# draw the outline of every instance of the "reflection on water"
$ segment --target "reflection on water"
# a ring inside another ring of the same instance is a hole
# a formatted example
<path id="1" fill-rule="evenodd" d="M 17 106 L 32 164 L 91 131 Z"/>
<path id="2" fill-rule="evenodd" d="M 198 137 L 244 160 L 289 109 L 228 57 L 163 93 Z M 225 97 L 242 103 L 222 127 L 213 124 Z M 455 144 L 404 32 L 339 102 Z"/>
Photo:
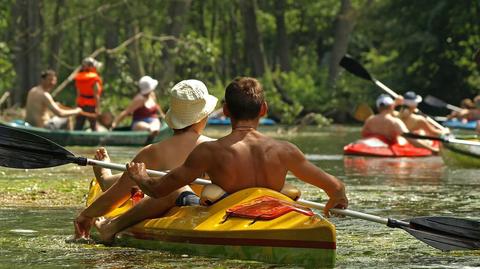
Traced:
<path id="1" fill-rule="evenodd" d="M 445 166 L 441 158 L 437 156 L 433 157 L 407 158 L 384 158 L 374 157 L 352 156 L 344 156 L 343 161 L 346 175 L 353 176 L 375 177 L 379 175 L 388 175 L 396 179 L 408 179 L 412 180 L 422 178 L 422 179 L 439 180 L 443 175 Z"/>
<path id="2" fill-rule="evenodd" d="M 177 253 L 95 245 L 68 244 L 64 242 L 73 234 L 72 219 L 84 204 L 84 196 L 87 190 L 88 183 L 92 176 L 91 168 L 66 165 L 60 167 L 36 170 L 24 170 L 0 169 L 0 188 L 2 192 L 0 199 L 0 268 L 149 268 L 296 268 L 292 266 L 276 266 L 255 262 L 194 257 Z M 326 129 L 308 128 L 299 133 L 290 133 L 285 129 L 264 129 L 269 135 L 294 142 L 306 153 L 308 159 L 345 182 L 350 202 L 350 209 L 380 216 L 405 219 L 417 216 L 438 215 L 463 217 L 480 220 L 480 169 L 464 169 L 445 166 L 439 157 L 417 158 L 371 158 L 342 156 L 342 147 L 358 138 L 360 129 L 341 126 L 334 126 Z M 337 268 L 480 268 L 480 251 L 448 252 L 438 251 L 420 242 L 402 230 L 390 228 L 379 224 L 352 218 L 331 218 L 337 229 Z M 300 188 L 304 199 L 325 203 L 327 198 L 324 192 L 289 175 L 287 180 Z M 113 147 L 108 149 L 113 162 L 124 163 L 132 158 L 139 149 Z M 68 148 L 77 155 L 89 157 L 93 155 L 95 148 Z M 214 128 L 207 130 L 207 134 L 216 137 L 229 132 L 228 128 Z"/>

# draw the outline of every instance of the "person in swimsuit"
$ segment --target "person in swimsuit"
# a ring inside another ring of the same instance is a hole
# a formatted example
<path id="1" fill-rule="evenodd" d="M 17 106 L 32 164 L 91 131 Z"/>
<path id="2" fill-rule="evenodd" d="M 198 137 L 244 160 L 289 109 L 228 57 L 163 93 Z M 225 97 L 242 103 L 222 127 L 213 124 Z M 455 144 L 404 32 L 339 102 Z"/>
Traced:
<path id="1" fill-rule="evenodd" d="M 131 125 L 131 129 L 137 131 L 145 130 L 150 132 L 152 134 L 156 134 L 159 132 L 161 125 L 159 118 L 160 113 L 160 117 L 164 118 L 164 114 L 159 104 L 157 105 L 156 96 L 154 91 L 159 82 L 149 76 L 144 76 L 138 81 L 139 92 L 135 96 L 129 106 L 118 115 L 114 120 L 111 127 L 113 130 L 127 115 L 132 115 L 133 119 Z"/>
<path id="2" fill-rule="evenodd" d="M 208 174 L 213 184 L 217 185 L 227 193 L 233 193 L 240 190 L 253 187 L 264 187 L 280 192 L 285 184 L 285 177 L 289 171 L 301 180 L 318 187 L 324 190 L 328 196 L 328 201 L 324 212 L 328 217 L 330 208 L 346 208 L 348 204 L 344 184 L 338 179 L 324 171 L 308 161 L 303 153 L 294 145 L 289 142 L 277 140 L 266 136 L 257 130 L 260 118 L 266 114 L 268 109 L 261 84 L 255 78 L 241 77 L 232 81 L 227 87 L 225 93 L 225 104 L 223 108 L 226 116 L 230 117 L 232 129 L 231 133 L 215 141 L 206 142 L 199 145 L 193 150 L 182 165 L 172 170 L 163 177 L 149 177 L 146 173 L 145 164 L 135 161 L 127 165 L 128 173 L 131 177 L 146 194 L 157 199 L 162 199 L 169 196 L 170 191 L 190 185 L 195 179 Z M 116 233 L 140 221 L 122 215 L 116 218 L 104 220 L 96 224 L 101 236 L 104 240 L 112 240 Z M 137 204 L 125 214 L 133 214 L 143 210 Z"/>
<path id="3" fill-rule="evenodd" d="M 415 146 L 429 149 L 438 153 L 438 149 L 434 148 L 425 141 L 401 137 L 403 133 L 408 133 L 410 131 L 402 120 L 395 116 L 394 117 L 395 106 L 403 104 L 404 100 L 401 96 L 394 101 L 389 95 L 383 94 L 376 99 L 376 105 L 379 113 L 369 117 L 365 122 L 362 129 L 362 137 L 368 137 L 375 136 L 388 143 L 393 144 L 397 143 L 401 145 L 405 144 L 409 142 Z"/>
<path id="4" fill-rule="evenodd" d="M 189 153 L 198 145 L 204 142 L 214 140 L 201 134 L 206 125 L 208 115 L 215 109 L 217 98 L 209 94 L 207 88 L 204 83 L 198 80 L 185 80 L 176 84 L 170 91 L 170 108 L 167 112 L 165 119 L 170 128 L 174 130 L 173 136 L 161 141 L 143 148 L 132 161 L 144 163 L 149 169 L 163 171 L 170 170 L 181 165 L 186 159 Z M 78 214 L 74 222 L 75 234 L 75 239 L 84 239 L 89 238 L 91 226 L 96 218 L 103 216 L 129 199 L 133 191 L 138 188 L 127 172 L 114 175 L 108 169 L 94 167 L 94 171 L 103 192 L 94 202 Z M 170 194 L 158 199 L 145 197 L 135 206 L 143 210 L 128 212 L 123 219 L 127 221 L 134 221 L 157 217 L 176 205 L 180 206 L 198 203 L 199 199 L 192 191 L 188 185 L 173 190 Z M 110 161 L 106 150 L 99 149 L 96 154 L 96 159 Z"/>
<path id="5" fill-rule="evenodd" d="M 449 129 L 444 127 L 441 129 L 435 126 L 430 122 L 429 122 L 425 116 L 417 114 L 418 110 L 418 104 L 422 102 L 422 97 L 418 95 L 412 91 L 407 91 L 403 96 L 403 103 L 400 107 L 400 111 L 398 116 L 406 125 L 410 132 L 417 133 L 425 135 L 434 136 L 439 136 L 444 134 L 449 133 Z"/>

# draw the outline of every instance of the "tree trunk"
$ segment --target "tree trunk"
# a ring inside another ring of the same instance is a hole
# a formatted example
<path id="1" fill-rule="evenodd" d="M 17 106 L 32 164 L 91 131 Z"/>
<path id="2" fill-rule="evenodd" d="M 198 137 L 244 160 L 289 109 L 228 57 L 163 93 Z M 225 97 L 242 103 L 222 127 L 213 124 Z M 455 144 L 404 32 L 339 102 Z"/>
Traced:
<path id="1" fill-rule="evenodd" d="M 226 72 L 228 74 L 228 70 L 235 75 L 239 73 L 240 68 L 241 61 L 240 54 L 237 42 L 236 34 L 238 33 L 238 17 L 236 11 L 237 3 L 233 2 L 232 5 L 228 7 L 230 16 L 229 25 L 229 31 L 231 35 L 229 39 L 230 41 L 229 62 L 225 64 L 229 67 Z"/>
<path id="2" fill-rule="evenodd" d="M 240 5 L 242 12 L 244 22 L 245 36 L 245 53 L 247 65 L 250 66 L 253 73 L 253 76 L 260 77 L 266 72 L 266 60 L 263 49 L 262 42 L 259 30 L 257 25 L 256 14 L 256 0 L 240 0 Z"/>
<path id="3" fill-rule="evenodd" d="M 55 31 L 53 35 L 51 36 L 50 40 L 48 62 L 49 68 L 55 70 L 59 73 L 60 72 L 59 67 L 59 63 L 58 58 L 59 60 L 61 51 L 60 51 L 62 39 L 63 35 L 62 36 L 62 31 Z M 55 8 L 53 22 L 53 26 L 59 25 L 62 20 L 63 20 L 63 16 L 61 16 L 61 11 L 65 5 L 65 0 L 57 0 Z"/>
<path id="4" fill-rule="evenodd" d="M 139 77 L 146 75 L 145 71 L 144 64 L 141 53 L 140 52 L 140 42 L 138 39 L 131 42 L 133 43 L 128 46 L 128 53 L 130 61 L 130 68 L 132 71 L 134 78 L 134 79 L 141 78 Z M 137 35 L 140 31 L 137 20 L 135 21 L 132 26 L 129 26 L 129 36 L 132 36 Z"/>
<path id="5" fill-rule="evenodd" d="M 106 31 L 105 36 L 105 49 L 111 49 L 117 47 L 119 44 L 119 25 L 117 21 L 113 21 L 107 18 L 103 21 L 107 24 L 105 28 Z M 102 71 L 104 73 L 103 76 L 107 78 L 116 76 L 115 60 L 113 56 L 106 54 L 105 60 L 104 67 Z"/>
<path id="6" fill-rule="evenodd" d="M 211 17 L 212 15 L 211 20 L 210 37 L 210 41 L 212 41 L 212 43 L 215 39 L 215 33 L 217 17 L 217 12 L 218 6 L 216 5 L 214 5 L 213 10 L 212 9 L 211 14 L 212 12 Z"/>
<path id="7" fill-rule="evenodd" d="M 170 17 L 169 23 L 167 24 L 166 29 L 167 35 L 172 36 L 176 38 L 180 37 L 183 30 L 184 25 L 186 21 L 186 15 L 190 7 L 191 0 L 173 0 L 169 2 L 168 13 Z M 173 59 L 174 55 L 172 52 L 177 44 L 177 40 L 168 40 L 165 44 L 163 51 L 162 64 L 163 69 L 161 75 L 159 75 L 159 89 L 164 90 L 167 85 L 174 77 L 175 71 L 175 67 Z"/>
<path id="8" fill-rule="evenodd" d="M 341 0 L 341 7 L 339 13 L 337 17 L 335 28 L 335 37 L 332 51 L 330 57 L 329 69 L 328 84 L 329 87 L 334 87 L 339 70 L 339 63 L 344 54 L 347 52 L 349 35 L 352 31 L 354 27 L 356 16 L 356 11 L 352 8 L 350 0 Z"/>
<path id="9" fill-rule="evenodd" d="M 277 48 L 276 48 L 281 71 L 285 71 L 287 72 L 291 70 L 290 62 L 289 49 L 289 41 L 286 28 L 285 19 L 284 15 L 286 6 L 286 0 L 275 0 L 275 8 L 274 12 L 275 16 L 277 29 L 276 34 L 276 44 Z"/>
<path id="10" fill-rule="evenodd" d="M 12 11 L 12 17 L 14 24 L 14 45 L 12 49 L 14 56 L 14 66 L 16 73 L 16 85 L 12 94 L 13 104 L 23 106 L 25 102 L 27 93 L 29 89 L 38 83 L 40 68 L 41 55 L 40 46 L 42 39 L 41 13 L 40 13 L 42 1 L 17 0 Z"/>

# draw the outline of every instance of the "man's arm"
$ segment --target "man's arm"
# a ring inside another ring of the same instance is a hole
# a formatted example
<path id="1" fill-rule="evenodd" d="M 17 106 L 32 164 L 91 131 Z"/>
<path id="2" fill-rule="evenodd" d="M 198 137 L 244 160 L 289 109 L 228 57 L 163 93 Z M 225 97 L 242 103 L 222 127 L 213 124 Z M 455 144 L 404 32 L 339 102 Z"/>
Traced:
<path id="1" fill-rule="evenodd" d="M 288 170 L 301 180 L 323 189 L 330 198 L 325 207 L 324 212 L 325 216 L 329 216 L 329 210 L 332 208 L 348 208 L 348 198 L 346 197 L 344 184 L 338 179 L 324 171 L 307 160 L 303 153 L 298 148 L 292 144 L 285 142 L 285 148 L 284 153 L 281 158 L 286 165 Z"/>
<path id="2" fill-rule="evenodd" d="M 206 173 L 210 165 L 211 160 L 212 160 L 210 152 L 206 142 L 196 147 L 187 158 L 183 165 L 172 170 L 166 175 L 162 177 L 152 177 L 148 176 L 145 170 L 145 165 L 142 163 L 131 163 L 127 164 L 127 170 L 131 178 L 134 180 L 144 193 L 153 198 L 159 198 L 167 195 L 179 188 L 189 184 Z"/>
<path id="3" fill-rule="evenodd" d="M 125 109 L 116 117 L 114 119 L 111 126 L 112 129 L 116 127 L 123 119 L 134 112 L 134 111 L 142 106 L 144 102 L 145 101 L 141 99 L 136 96 L 134 98 L 127 108 Z"/>
<path id="4" fill-rule="evenodd" d="M 56 115 L 60 117 L 66 117 L 75 115 L 79 114 L 82 110 L 80 108 L 68 109 L 63 109 L 59 107 L 57 103 L 53 100 L 52 96 L 48 93 L 45 93 L 44 96 L 45 100 L 47 103 L 48 108 Z"/>
<path id="5" fill-rule="evenodd" d="M 420 115 L 419 127 L 424 130 L 428 132 L 426 133 L 433 134 L 439 136 L 443 134 L 447 133 L 448 128 L 445 128 L 445 130 L 442 130 L 437 128 L 430 123 L 428 121 L 425 117 L 421 116 Z"/>
<path id="6" fill-rule="evenodd" d="M 406 138 L 408 142 L 417 147 L 425 148 L 431 150 L 432 152 L 436 152 L 440 151 L 438 149 L 433 147 L 426 142 L 419 140 L 410 138 Z M 406 126 L 404 122 L 397 118 L 395 118 L 396 133 L 400 136 L 404 133 L 409 133 L 410 131 Z"/>

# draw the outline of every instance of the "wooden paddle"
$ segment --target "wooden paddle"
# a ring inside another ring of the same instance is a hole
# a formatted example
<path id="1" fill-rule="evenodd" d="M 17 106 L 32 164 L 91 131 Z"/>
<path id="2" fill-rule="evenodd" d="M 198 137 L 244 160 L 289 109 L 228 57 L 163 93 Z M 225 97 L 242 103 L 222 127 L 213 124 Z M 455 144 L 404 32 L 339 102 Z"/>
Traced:
<path id="1" fill-rule="evenodd" d="M 371 81 L 380 88 L 392 96 L 392 97 L 397 98 L 399 95 L 378 80 L 371 76 L 369 72 L 359 63 L 348 55 L 344 55 L 339 64 L 349 72 L 363 79 Z M 427 115 L 424 115 L 429 122 L 441 130 L 445 130 L 445 128 L 440 124 Z"/>
<path id="2" fill-rule="evenodd" d="M 366 103 L 361 103 L 356 106 L 354 111 L 353 113 L 353 117 L 357 120 L 361 122 L 363 122 L 367 119 L 372 115 L 374 114 L 374 113 L 370 106 Z"/>
<path id="3" fill-rule="evenodd" d="M 433 96 L 429 95 L 428 94 L 425 98 L 424 102 L 432 106 L 442 108 L 446 108 L 453 111 L 459 112 L 463 112 L 463 109 L 459 107 L 449 104 Z"/>
<path id="4" fill-rule="evenodd" d="M 392 228 L 399 228 L 406 231 L 416 238 L 435 248 L 446 251 L 451 250 L 469 250 L 480 249 L 480 222 L 474 220 L 448 217 L 440 217 L 436 216 L 428 217 L 419 217 L 407 220 L 398 220 L 391 218 L 384 218 L 351 210 L 337 209 L 331 209 L 332 213 L 353 217 L 386 225 Z M 49 167 L 57 166 L 70 163 L 74 163 L 82 166 L 89 165 L 93 165 L 123 171 L 127 170 L 125 165 L 104 162 L 76 156 L 72 153 L 61 146 L 45 138 L 23 131 L 8 126 L 0 125 L 0 166 L 6 167 L 27 169 Z M 324 205 L 315 202 L 300 199 L 296 202 L 317 209 L 323 210 Z M 203 179 L 196 179 L 194 183 L 203 185 L 210 184 L 210 181 Z M 151 175 L 164 176 L 165 172 L 146 170 Z"/>

